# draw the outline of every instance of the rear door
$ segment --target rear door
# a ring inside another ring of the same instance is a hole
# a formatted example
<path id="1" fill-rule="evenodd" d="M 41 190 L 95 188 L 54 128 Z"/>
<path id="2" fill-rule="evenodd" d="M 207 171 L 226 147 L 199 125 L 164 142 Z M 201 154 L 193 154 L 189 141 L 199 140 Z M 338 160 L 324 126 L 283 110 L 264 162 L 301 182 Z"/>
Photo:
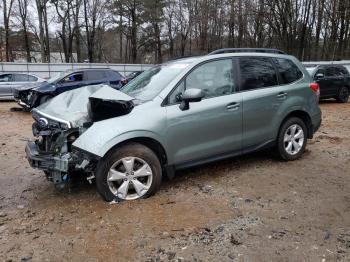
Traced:
<path id="1" fill-rule="evenodd" d="M 29 83 L 30 82 L 36 82 L 37 80 L 37 78 L 36 77 L 25 74 L 13 74 L 12 80 L 13 78 L 12 84 L 12 88 L 15 88 L 23 86 Z"/>
<path id="2" fill-rule="evenodd" d="M 285 108 L 288 108 L 288 98 L 295 96 L 305 87 L 305 83 L 297 84 L 293 84 L 293 88 L 289 85 L 303 78 L 303 74 L 291 60 L 279 58 L 278 59 L 265 57 L 242 57 L 239 59 L 241 79 L 240 87 L 243 97 L 243 150 L 247 152 L 259 149 L 274 142 L 277 136 L 278 130 Z"/>
<path id="3" fill-rule="evenodd" d="M 344 82 L 344 78 L 340 72 L 340 70 L 335 66 L 330 66 L 326 68 L 325 72 L 325 76 L 324 93 L 327 96 L 336 96 L 338 93 L 339 88 L 343 86 Z"/>
<path id="4" fill-rule="evenodd" d="M 0 75 L 0 97 L 4 98 L 12 96 L 12 87 L 11 89 L 12 74 L 4 74 Z"/>

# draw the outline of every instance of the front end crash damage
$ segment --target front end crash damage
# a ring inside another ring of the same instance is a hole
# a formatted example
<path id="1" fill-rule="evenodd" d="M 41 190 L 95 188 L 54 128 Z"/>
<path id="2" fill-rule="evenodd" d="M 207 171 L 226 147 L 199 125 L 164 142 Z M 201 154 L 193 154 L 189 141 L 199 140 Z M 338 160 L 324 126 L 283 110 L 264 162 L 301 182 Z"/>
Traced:
<path id="1" fill-rule="evenodd" d="M 83 173 L 89 181 L 94 177 L 94 173 L 99 157 L 77 149 L 72 146 L 79 136 L 83 133 L 95 122 L 127 114 L 133 109 L 134 105 L 133 98 L 124 94 L 105 85 L 98 85 L 96 86 L 89 86 L 64 93 L 54 98 L 47 103 L 33 110 L 32 114 L 34 121 L 32 128 L 35 140 L 28 142 L 25 149 L 28 161 L 33 168 L 39 169 L 44 171 L 48 179 L 60 187 L 69 181 L 75 173 Z"/>

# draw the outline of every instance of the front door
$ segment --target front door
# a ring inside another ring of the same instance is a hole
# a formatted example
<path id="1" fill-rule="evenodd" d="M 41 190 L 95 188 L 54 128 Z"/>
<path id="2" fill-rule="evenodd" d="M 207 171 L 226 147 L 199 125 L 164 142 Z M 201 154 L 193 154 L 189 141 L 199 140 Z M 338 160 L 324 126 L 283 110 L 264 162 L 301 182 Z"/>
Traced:
<path id="1" fill-rule="evenodd" d="M 60 80 L 56 89 L 58 94 L 71 90 L 78 88 L 82 86 L 83 86 L 83 73 L 81 72 L 76 72 L 78 73 L 73 73 Z"/>
<path id="2" fill-rule="evenodd" d="M 166 108 L 167 118 L 167 141 L 169 152 L 170 161 L 174 164 L 183 164 L 206 159 L 218 157 L 228 154 L 240 153 L 241 148 L 242 128 L 242 97 L 240 93 L 236 93 L 236 86 L 235 73 L 233 69 L 233 62 L 231 58 L 206 62 L 198 66 L 185 77 L 171 94 Z M 190 103 L 189 110 L 182 111 L 179 107 L 179 103 L 183 90 L 193 88 L 202 89 L 205 94 L 204 100 L 198 102 Z"/>

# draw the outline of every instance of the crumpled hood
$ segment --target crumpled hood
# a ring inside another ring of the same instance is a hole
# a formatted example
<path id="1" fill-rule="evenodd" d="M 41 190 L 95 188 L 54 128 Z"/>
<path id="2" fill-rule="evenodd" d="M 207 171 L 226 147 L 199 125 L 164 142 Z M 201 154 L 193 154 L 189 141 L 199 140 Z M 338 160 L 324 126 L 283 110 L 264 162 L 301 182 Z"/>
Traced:
<path id="1" fill-rule="evenodd" d="M 118 104 L 118 103 L 131 102 L 134 98 L 127 95 L 107 85 L 102 84 L 100 85 L 87 86 L 74 90 L 65 92 L 57 96 L 33 110 L 46 116 L 54 118 L 57 120 L 62 120 L 70 123 L 71 127 L 78 127 L 87 122 L 92 122 L 89 112 L 90 108 L 90 97 L 98 101 L 105 101 L 109 102 L 113 101 Z"/>

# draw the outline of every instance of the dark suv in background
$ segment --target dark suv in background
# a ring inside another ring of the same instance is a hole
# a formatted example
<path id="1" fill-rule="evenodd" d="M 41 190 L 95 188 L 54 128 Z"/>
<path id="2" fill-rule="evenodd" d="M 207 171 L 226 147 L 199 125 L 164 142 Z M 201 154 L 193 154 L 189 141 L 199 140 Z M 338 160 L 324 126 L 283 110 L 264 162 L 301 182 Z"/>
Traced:
<path id="1" fill-rule="evenodd" d="M 14 89 L 14 97 L 20 105 L 27 109 L 31 109 L 40 105 L 47 101 L 53 97 L 64 92 L 79 88 L 87 85 L 106 84 L 110 85 L 113 89 L 120 89 L 126 82 L 125 78 L 118 72 L 110 69 L 79 69 L 75 70 L 70 70 L 62 72 L 42 83 L 22 86 Z"/>
<path id="2" fill-rule="evenodd" d="M 320 99 L 334 98 L 340 103 L 345 103 L 349 100 L 350 86 L 350 75 L 348 70 L 344 66 L 340 65 L 319 65 L 312 71 L 311 75 L 315 81 L 319 84 L 320 92 Z"/>

